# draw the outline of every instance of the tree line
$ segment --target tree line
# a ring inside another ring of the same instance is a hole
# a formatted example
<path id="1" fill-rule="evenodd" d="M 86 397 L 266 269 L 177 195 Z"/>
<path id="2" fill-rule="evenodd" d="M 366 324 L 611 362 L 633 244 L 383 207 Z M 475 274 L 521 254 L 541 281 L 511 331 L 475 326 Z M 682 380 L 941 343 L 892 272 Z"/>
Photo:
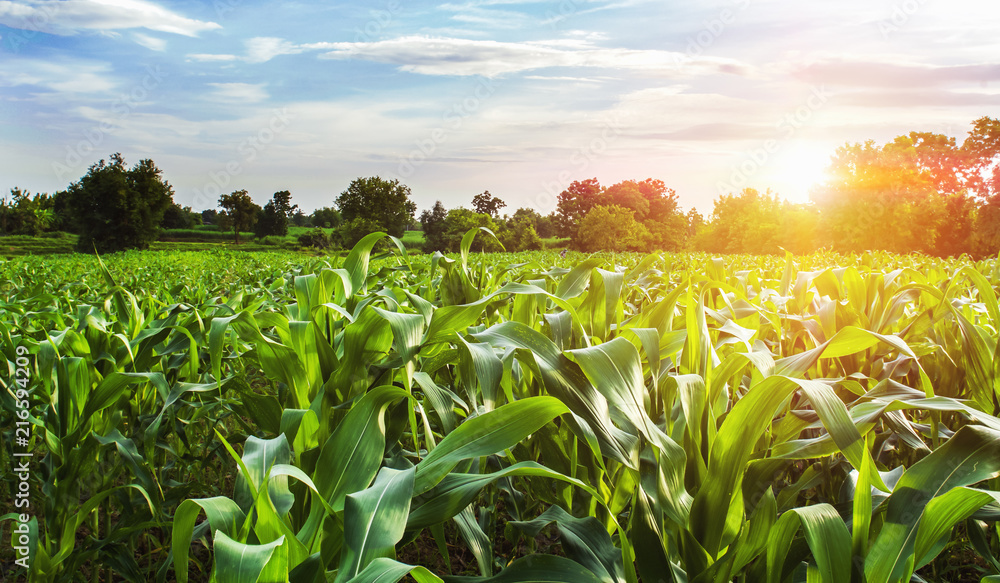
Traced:
<path id="1" fill-rule="evenodd" d="M 808 253 L 821 249 L 851 252 L 878 250 L 948 256 L 990 257 L 1000 251 L 1000 119 L 978 118 L 962 143 L 944 134 L 914 131 L 881 145 L 871 141 L 842 145 L 831 158 L 826 181 L 812 191 L 809 203 L 796 204 L 781 199 L 777 193 L 748 188 L 718 197 L 708 218 L 693 209 L 683 212 L 676 192 L 659 179 L 627 180 L 605 187 L 596 178 L 574 181 L 559 195 L 556 210 L 546 216 L 531 208 L 518 208 L 512 215 L 500 214 L 507 203 L 486 191 L 473 197 L 470 208 L 446 209 L 440 201 L 417 217 L 409 186 L 379 177 L 356 178 L 332 203 L 307 215 L 292 202 L 289 190 L 276 192 L 264 206 L 257 205 L 245 189 L 220 196 L 218 208 L 197 212 L 173 202 L 173 191 L 152 160 L 143 160 L 129 169 L 120 153 L 91 166 L 86 175 L 55 195 L 31 194 L 16 188 L 0 204 L 0 234 L 36 235 L 53 230 L 79 233 L 79 250 L 103 252 L 146 247 L 165 229 L 188 228 L 208 222 L 233 233 L 238 244 L 241 232 L 261 238 L 286 235 L 290 224 L 316 228 L 299 239 L 303 245 L 351 247 L 366 234 L 381 230 L 400 238 L 408 227 L 424 230 L 424 251 L 457 252 L 463 235 L 470 229 L 483 226 L 493 231 L 506 251 L 541 249 L 545 238 L 561 237 L 566 246 L 582 251 L 705 251 L 715 253 Z M 487 251 L 501 249 L 494 239 L 479 237 L 473 249 Z M 321 227 L 335 230 L 332 238 Z"/>

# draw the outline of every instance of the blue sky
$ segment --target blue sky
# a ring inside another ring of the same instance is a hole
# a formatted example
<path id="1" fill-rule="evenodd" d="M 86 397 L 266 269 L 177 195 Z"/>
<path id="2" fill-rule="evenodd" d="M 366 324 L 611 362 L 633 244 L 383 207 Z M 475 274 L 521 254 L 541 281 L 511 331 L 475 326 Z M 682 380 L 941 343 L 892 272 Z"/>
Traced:
<path id="1" fill-rule="evenodd" d="M 666 2 L 649 0 L 496 0 L 329 2 L 106 0 L 0 0 L 0 187 L 53 193 L 81 177 L 92 163 L 120 151 L 129 163 L 151 157 L 175 189 L 175 201 L 199 209 L 214 208 L 219 194 L 245 188 L 262 205 L 275 191 L 287 189 L 306 211 L 329 205 L 354 177 L 377 175 L 406 183 L 421 210 L 441 199 L 447 207 L 466 206 L 484 189 L 505 200 L 510 211 L 522 206 L 551 211 L 558 193 L 572 181 L 596 177 L 606 186 L 625 179 L 659 178 L 678 192 L 683 207 L 710 213 L 716 196 L 748 186 L 770 188 L 789 199 L 804 202 L 833 150 L 847 142 L 884 141 L 912 130 L 940 132 L 962 140 L 976 118 L 1000 115 L 1000 10 L 988 2 L 923 0 Z"/>

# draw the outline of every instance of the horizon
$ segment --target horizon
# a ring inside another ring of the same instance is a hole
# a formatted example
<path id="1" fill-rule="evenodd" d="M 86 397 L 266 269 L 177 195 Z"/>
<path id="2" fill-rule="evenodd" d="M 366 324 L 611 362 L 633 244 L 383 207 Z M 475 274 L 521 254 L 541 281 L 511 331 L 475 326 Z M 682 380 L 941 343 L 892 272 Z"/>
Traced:
<path id="1" fill-rule="evenodd" d="M 4 105 L 2 188 L 54 193 L 82 177 L 90 165 L 121 151 L 129 165 L 150 157 L 174 188 L 174 201 L 197 210 L 215 207 L 219 195 L 246 188 L 258 204 L 285 189 L 303 209 L 326 207 L 357 177 L 395 178 L 410 187 L 418 208 L 469 206 L 473 196 L 487 190 L 515 209 L 555 210 L 557 194 L 573 181 L 596 177 L 605 187 L 626 179 L 658 178 L 678 193 L 680 206 L 709 215 L 716 197 L 750 187 L 803 203 L 835 149 L 848 143 L 885 142 L 914 130 L 942 133 L 961 142 L 977 117 L 996 115 L 1000 92 L 989 86 L 1000 79 L 996 34 L 1000 15 L 981 2 L 939 4 L 915 0 L 805 7 L 782 1 L 701 2 L 673 7 L 646 0 L 470 0 L 462 3 L 382 1 L 369 8 L 343 3 L 217 1 L 210 3 L 172 1 L 22 0 L 0 4 L 0 92 Z"/>

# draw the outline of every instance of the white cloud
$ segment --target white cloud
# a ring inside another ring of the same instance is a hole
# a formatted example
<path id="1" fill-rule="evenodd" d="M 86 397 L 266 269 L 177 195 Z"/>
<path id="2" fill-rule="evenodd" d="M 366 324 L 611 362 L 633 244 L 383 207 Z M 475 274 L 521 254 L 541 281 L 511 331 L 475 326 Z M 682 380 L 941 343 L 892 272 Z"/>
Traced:
<path id="1" fill-rule="evenodd" d="M 166 40 L 139 33 L 133 33 L 132 38 L 136 43 L 153 51 L 162 52 L 166 50 L 167 42 Z"/>
<path id="2" fill-rule="evenodd" d="M 229 54 L 207 54 L 200 53 L 196 54 L 187 54 L 187 60 L 191 61 L 206 62 L 230 62 L 240 60 L 241 58 L 235 55 Z"/>
<path id="3" fill-rule="evenodd" d="M 265 89 L 266 83 L 257 84 L 239 83 L 208 83 L 214 90 L 210 97 L 214 100 L 219 100 L 244 103 L 254 103 L 266 100 L 270 96 Z"/>
<path id="4" fill-rule="evenodd" d="M 303 52 L 305 49 L 286 40 L 272 37 L 254 37 L 245 42 L 247 50 L 246 61 L 252 63 L 259 63 L 268 61 L 277 56 L 289 54 L 297 54 Z"/>
<path id="5" fill-rule="evenodd" d="M 66 0 L 58 1 L 22 0 L 17 2 L 0 1 L 0 24 L 15 28 L 62 35 L 71 35 L 81 31 L 109 31 L 121 29 L 144 28 L 156 31 L 195 37 L 200 32 L 222 28 L 218 23 L 189 19 L 147 0 Z"/>
<path id="6" fill-rule="evenodd" d="M 397 65 L 404 71 L 428 75 L 448 75 L 461 76 L 476 75 L 493 76 L 552 67 L 578 67 L 624 69 L 655 74 L 678 75 L 717 73 L 750 74 L 751 67 L 734 59 L 706 57 L 692 57 L 680 52 L 597 47 L 583 41 L 565 40 L 518 43 L 419 36 L 407 36 L 395 39 L 366 43 L 341 42 L 306 45 L 311 48 L 332 49 L 321 57 L 331 59 L 361 59 Z"/>
<path id="7" fill-rule="evenodd" d="M 111 69 L 110 64 L 84 61 L 72 61 L 66 60 L 58 62 L 19 58 L 15 60 L 0 61 L 0 86 L 35 86 L 62 93 L 97 94 L 113 90 L 117 85 L 109 76 Z"/>

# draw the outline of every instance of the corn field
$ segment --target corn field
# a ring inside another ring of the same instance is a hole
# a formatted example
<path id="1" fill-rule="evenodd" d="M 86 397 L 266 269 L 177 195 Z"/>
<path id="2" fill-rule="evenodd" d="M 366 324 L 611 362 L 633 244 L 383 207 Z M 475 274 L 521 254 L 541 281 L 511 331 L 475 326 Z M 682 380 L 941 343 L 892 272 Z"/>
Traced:
<path id="1" fill-rule="evenodd" d="M 685 255 L 469 254 L 473 238 L 492 234 L 470 230 L 456 256 L 408 256 L 399 241 L 377 233 L 364 238 L 345 259 L 228 253 L 128 253 L 105 257 L 26 258 L 0 263 L 0 343 L 4 356 L 0 467 L 0 579 L 7 581 L 161 581 L 391 583 L 395 581 L 629 583 L 1000 581 L 1000 410 L 999 263 L 882 254 L 769 257 Z M 16 564 L 21 514 L 29 514 L 28 570 Z M 18 447 L 19 410 L 26 410 L 31 443 Z M 26 475 L 30 513 L 14 503 Z M 13 471 L 27 458 L 28 474 Z"/>

